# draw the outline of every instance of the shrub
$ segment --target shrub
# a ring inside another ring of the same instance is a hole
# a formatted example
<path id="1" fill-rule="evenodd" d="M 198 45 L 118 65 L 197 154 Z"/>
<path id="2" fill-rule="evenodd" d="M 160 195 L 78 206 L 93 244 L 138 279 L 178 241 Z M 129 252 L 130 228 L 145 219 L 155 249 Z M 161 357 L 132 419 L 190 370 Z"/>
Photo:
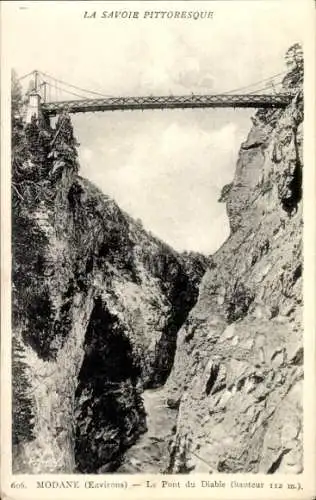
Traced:
<path id="1" fill-rule="evenodd" d="M 244 317 L 247 313 L 251 304 L 254 299 L 254 295 L 252 291 L 241 282 L 236 282 L 231 290 L 229 294 L 226 298 L 227 304 L 227 319 L 229 323 L 233 322 Z"/>

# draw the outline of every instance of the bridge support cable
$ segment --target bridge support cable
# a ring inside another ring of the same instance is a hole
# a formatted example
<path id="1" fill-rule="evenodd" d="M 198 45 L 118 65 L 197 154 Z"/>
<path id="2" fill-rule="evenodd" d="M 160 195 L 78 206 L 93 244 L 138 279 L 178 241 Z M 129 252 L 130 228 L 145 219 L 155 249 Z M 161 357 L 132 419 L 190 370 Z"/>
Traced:
<path id="1" fill-rule="evenodd" d="M 262 83 L 266 82 L 271 81 L 279 77 L 284 76 L 287 72 L 287 70 L 282 72 L 272 75 L 269 77 L 245 86 L 233 89 L 224 92 L 221 94 L 233 94 L 238 92 L 239 93 L 247 90 L 262 84 Z M 259 90 L 253 90 L 254 93 Z M 282 79 L 281 81 L 279 84 L 282 84 Z"/>
<path id="2" fill-rule="evenodd" d="M 286 74 L 285 71 L 232 91 L 218 94 L 189 94 L 185 95 L 115 96 L 110 96 L 91 90 L 85 89 L 54 77 L 44 72 L 36 70 L 21 77 L 23 79 L 33 74 L 34 82 L 34 91 L 29 94 L 29 100 L 34 99 L 29 104 L 30 112 L 37 115 L 41 112 L 48 117 L 62 113 L 66 107 L 68 113 L 102 112 L 106 111 L 125 110 L 208 108 L 283 108 L 289 104 L 293 96 L 289 91 L 277 92 L 277 88 L 282 86 L 283 79 L 276 81 L 276 79 Z M 64 99 L 64 94 L 78 98 L 69 100 Z M 50 101 L 53 93 L 54 101 Z M 37 99 L 35 104 L 35 95 Z M 264 87 L 260 86 L 265 83 Z"/>
<path id="3" fill-rule="evenodd" d="M 107 98 L 108 97 L 112 97 L 114 96 L 91 90 L 90 90 L 71 84 L 63 80 L 59 79 L 56 78 L 46 73 L 42 72 L 40 72 L 42 75 L 50 79 L 55 82 L 60 84 L 63 86 L 71 88 L 79 91 L 85 93 Z"/>
<path id="4" fill-rule="evenodd" d="M 59 102 L 62 100 L 58 98 L 58 95 L 62 95 L 64 93 L 77 97 L 81 99 L 88 99 L 90 98 L 85 95 L 76 93 L 71 91 L 67 89 L 57 85 L 53 85 L 49 83 L 49 87 L 53 89 L 56 93 L 56 97 L 55 102 Z"/>

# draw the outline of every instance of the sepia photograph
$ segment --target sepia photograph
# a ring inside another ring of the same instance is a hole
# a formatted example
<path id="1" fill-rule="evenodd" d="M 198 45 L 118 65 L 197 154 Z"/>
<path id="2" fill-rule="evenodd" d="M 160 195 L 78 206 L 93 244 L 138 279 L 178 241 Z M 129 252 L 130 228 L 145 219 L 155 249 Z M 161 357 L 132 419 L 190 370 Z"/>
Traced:
<path id="1" fill-rule="evenodd" d="M 227 474 L 231 490 L 258 492 L 266 487 L 260 475 L 294 477 L 288 498 L 304 498 L 305 451 L 304 364 L 304 337 L 309 333 L 311 345 L 314 325 L 307 332 L 304 313 L 313 296 L 306 297 L 303 236 L 305 228 L 305 197 L 314 175 L 314 157 L 306 166 L 306 76 L 312 73 L 310 44 L 306 40 L 310 2 L 291 2 L 265 1 L 96 2 L 4 2 L 4 35 L 9 108 L 7 119 L 10 163 L 1 162 L 1 171 L 6 184 L 6 228 L 1 230 L 9 251 L 6 269 L 5 343 L 9 342 L 5 357 L 6 410 L 10 423 L 4 427 L 10 458 L 10 498 L 26 498 L 25 483 L 11 482 L 20 475 L 36 478 L 37 493 L 77 488 L 75 479 L 85 477 L 84 488 L 123 490 L 134 475 L 145 475 L 133 487 L 157 488 L 171 496 L 185 484 L 186 491 L 197 486 L 211 494 L 227 486 Z M 306 253 L 315 251 L 306 244 Z"/>

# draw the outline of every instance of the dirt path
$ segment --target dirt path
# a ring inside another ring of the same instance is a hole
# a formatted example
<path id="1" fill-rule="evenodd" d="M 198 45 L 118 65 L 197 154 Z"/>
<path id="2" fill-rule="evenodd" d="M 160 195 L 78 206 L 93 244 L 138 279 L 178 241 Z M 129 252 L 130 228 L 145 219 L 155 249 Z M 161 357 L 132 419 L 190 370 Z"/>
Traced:
<path id="1" fill-rule="evenodd" d="M 147 421 L 148 431 L 140 437 L 136 444 L 131 447 L 126 453 L 124 458 L 124 462 L 117 471 L 121 473 L 156 473 L 163 472 L 168 462 L 168 445 L 172 428 L 176 424 L 177 411 L 169 409 L 165 403 L 166 397 L 164 389 L 156 389 L 148 390 L 143 393 L 144 403 L 147 415 Z"/>

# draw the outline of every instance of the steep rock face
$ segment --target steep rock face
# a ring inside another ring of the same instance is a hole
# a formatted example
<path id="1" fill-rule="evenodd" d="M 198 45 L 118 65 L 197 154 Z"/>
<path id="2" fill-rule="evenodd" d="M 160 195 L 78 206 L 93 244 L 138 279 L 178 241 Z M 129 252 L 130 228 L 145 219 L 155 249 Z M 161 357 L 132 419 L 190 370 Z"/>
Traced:
<path id="1" fill-rule="evenodd" d="M 40 126 L 34 121 L 25 130 L 15 124 L 15 142 L 13 149 L 13 343 L 13 468 L 15 472 L 105 472 L 116 468 L 125 449 L 133 443 L 147 427 L 141 394 L 144 387 L 153 387 L 165 382 L 172 366 L 177 333 L 197 298 L 199 282 L 206 266 L 206 259 L 197 256 L 183 257 L 154 237 L 148 234 L 110 199 L 77 174 L 76 148 L 69 119 L 62 117 L 54 130 Z"/>
<path id="2" fill-rule="evenodd" d="M 170 449 L 169 472 L 229 472 L 298 473 L 302 471 L 302 395 L 303 365 L 302 328 L 302 204 L 301 199 L 303 102 L 300 90 L 286 110 L 259 111 L 255 116 L 253 126 L 246 141 L 241 147 L 235 176 L 232 183 L 223 189 L 221 201 L 226 201 L 231 230 L 230 237 L 213 257 L 213 262 L 203 278 L 199 298 L 178 336 L 174 366 L 167 383 L 169 407 L 178 408 L 177 428 Z"/>

